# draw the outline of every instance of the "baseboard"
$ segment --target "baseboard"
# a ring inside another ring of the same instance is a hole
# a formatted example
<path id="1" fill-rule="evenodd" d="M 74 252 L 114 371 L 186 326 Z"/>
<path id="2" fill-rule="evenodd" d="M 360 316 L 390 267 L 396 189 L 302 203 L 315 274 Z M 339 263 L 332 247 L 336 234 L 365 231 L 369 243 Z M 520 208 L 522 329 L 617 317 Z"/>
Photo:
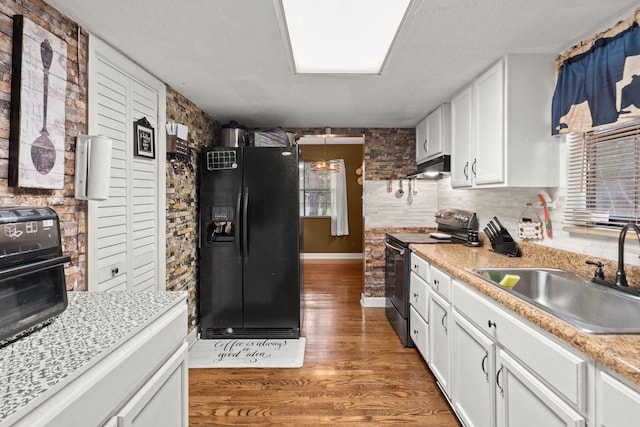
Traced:
<path id="1" fill-rule="evenodd" d="M 304 253 L 302 255 L 303 259 L 363 259 L 363 253 Z"/>
<path id="2" fill-rule="evenodd" d="M 199 338 L 198 335 L 199 326 L 196 326 L 189 334 L 188 332 L 187 338 L 188 348 L 191 348 Z"/>
<path id="3" fill-rule="evenodd" d="M 361 298 L 360 302 L 362 307 L 371 308 L 384 308 L 386 304 L 386 298 L 384 297 L 365 297 L 364 294 L 361 294 Z"/>

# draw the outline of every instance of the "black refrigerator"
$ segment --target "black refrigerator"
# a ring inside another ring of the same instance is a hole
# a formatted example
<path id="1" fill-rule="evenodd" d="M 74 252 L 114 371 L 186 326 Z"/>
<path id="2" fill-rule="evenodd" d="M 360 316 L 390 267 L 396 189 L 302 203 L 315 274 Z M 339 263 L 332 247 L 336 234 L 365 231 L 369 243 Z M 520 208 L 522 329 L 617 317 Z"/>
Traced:
<path id="1" fill-rule="evenodd" d="M 200 292 L 199 299 L 200 321 L 200 335 L 201 339 L 226 338 L 299 338 L 302 318 L 302 299 L 303 287 L 301 258 L 302 248 L 302 220 L 299 201 L 300 191 L 301 157 L 297 146 L 279 147 L 248 147 L 207 147 L 201 152 L 200 185 Z"/>

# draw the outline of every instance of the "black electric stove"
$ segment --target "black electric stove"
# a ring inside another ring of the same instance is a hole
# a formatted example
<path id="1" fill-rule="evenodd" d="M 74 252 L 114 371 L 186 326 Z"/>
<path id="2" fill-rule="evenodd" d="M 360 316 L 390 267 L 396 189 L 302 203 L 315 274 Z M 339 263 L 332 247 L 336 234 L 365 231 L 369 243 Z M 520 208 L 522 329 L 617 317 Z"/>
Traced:
<path id="1" fill-rule="evenodd" d="M 474 212 L 457 209 L 442 209 L 435 213 L 435 220 L 438 226 L 436 232 L 392 232 L 386 233 L 385 240 L 385 309 L 387 317 L 394 328 L 403 344 L 407 347 L 413 347 L 409 332 L 409 298 L 410 256 L 409 245 L 413 243 L 418 244 L 468 244 L 468 237 L 471 232 L 477 232 L 478 227 L 477 216 Z"/>

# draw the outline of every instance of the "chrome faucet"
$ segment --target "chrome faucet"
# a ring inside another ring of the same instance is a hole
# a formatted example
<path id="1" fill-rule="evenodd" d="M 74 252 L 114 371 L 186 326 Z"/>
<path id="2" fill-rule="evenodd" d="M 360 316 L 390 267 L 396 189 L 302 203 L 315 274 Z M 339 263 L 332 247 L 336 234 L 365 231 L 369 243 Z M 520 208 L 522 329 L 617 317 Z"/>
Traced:
<path id="1" fill-rule="evenodd" d="M 629 228 L 629 227 L 633 228 L 637 235 L 640 243 L 640 228 L 635 224 L 630 222 L 623 226 L 620 233 L 619 237 L 618 248 L 618 266 L 616 274 L 616 280 L 615 285 L 618 286 L 627 287 L 628 285 L 624 268 L 624 246 L 626 234 Z"/>

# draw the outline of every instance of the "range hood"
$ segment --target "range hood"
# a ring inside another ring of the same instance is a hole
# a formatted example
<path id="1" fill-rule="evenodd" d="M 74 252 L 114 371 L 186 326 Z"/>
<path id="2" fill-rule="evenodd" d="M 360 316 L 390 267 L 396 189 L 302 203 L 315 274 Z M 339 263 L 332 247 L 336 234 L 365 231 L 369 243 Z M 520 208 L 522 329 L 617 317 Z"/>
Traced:
<path id="1" fill-rule="evenodd" d="M 444 155 L 439 157 L 438 157 L 417 165 L 417 171 L 413 173 L 408 174 L 406 178 L 427 179 L 440 179 L 449 174 L 451 165 L 451 155 Z"/>

